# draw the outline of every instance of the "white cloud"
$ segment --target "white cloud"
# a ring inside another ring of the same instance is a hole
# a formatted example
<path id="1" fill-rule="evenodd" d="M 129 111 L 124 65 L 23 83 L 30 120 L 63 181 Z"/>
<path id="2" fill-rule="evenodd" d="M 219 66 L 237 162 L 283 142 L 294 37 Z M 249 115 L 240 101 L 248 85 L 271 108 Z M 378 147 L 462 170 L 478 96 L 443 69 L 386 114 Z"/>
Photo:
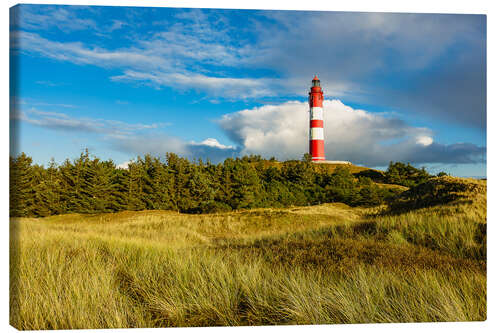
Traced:
<path id="1" fill-rule="evenodd" d="M 273 79 L 245 78 L 196 73 L 191 70 L 194 66 L 192 61 L 199 62 L 218 62 L 219 65 L 229 61 L 230 56 L 222 45 L 206 45 L 199 40 L 189 44 L 175 45 L 174 40 L 187 40 L 181 33 L 167 32 L 156 34 L 151 41 L 138 42 L 138 46 L 134 47 L 112 50 L 86 45 L 80 42 L 56 42 L 42 37 L 36 33 L 21 31 L 11 32 L 11 44 L 14 49 L 27 54 L 38 54 L 61 61 L 66 61 L 78 64 L 89 64 L 101 67 L 112 68 L 123 68 L 123 74 L 110 77 L 112 81 L 136 82 L 148 84 L 158 88 L 165 87 L 202 91 L 220 97 L 233 99 L 238 98 L 244 99 L 275 95 L 277 90 L 269 87 L 279 87 L 279 80 Z M 196 43 L 203 45 L 193 48 Z"/>
<path id="2" fill-rule="evenodd" d="M 17 119 L 41 127 L 57 130 L 74 132 L 73 131 L 81 132 L 102 134 L 108 137 L 117 138 L 125 137 L 143 131 L 157 129 L 171 125 L 168 123 L 154 123 L 150 124 L 134 123 L 126 123 L 121 121 L 105 119 L 85 118 L 79 118 L 60 112 L 50 112 L 37 109 L 33 107 L 29 108 L 24 107 L 25 104 L 14 104 L 11 109 L 11 119 Z"/>
<path id="3" fill-rule="evenodd" d="M 71 109 L 76 108 L 76 106 L 71 104 L 57 103 L 49 103 L 37 100 L 35 100 L 31 98 L 21 98 L 13 96 L 11 99 L 11 103 L 14 108 L 20 108 L 18 107 L 23 106 L 25 107 L 29 105 L 30 106 L 59 107 L 65 108 L 69 108 Z"/>
<path id="4" fill-rule="evenodd" d="M 193 141 L 188 142 L 177 137 L 171 136 L 164 133 L 142 133 L 116 138 L 109 138 L 106 140 L 114 150 L 129 154 L 138 155 L 151 154 L 155 156 L 163 157 L 165 153 L 172 152 L 182 156 L 193 160 L 202 159 L 208 159 L 212 162 L 220 162 L 229 157 L 235 157 L 239 156 L 239 149 L 232 146 L 223 145 L 213 138 L 208 138 L 198 143 Z"/>
<path id="5" fill-rule="evenodd" d="M 113 20 L 112 23 L 113 21 L 112 25 L 107 29 L 110 31 L 118 30 L 120 29 L 124 26 L 128 25 L 128 24 L 122 21 L 118 20 Z"/>
<path id="6" fill-rule="evenodd" d="M 106 24 L 99 24 L 93 19 L 89 18 L 91 13 L 95 17 L 100 11 L 97 7 L 75 6 L 57 6 L 45 5 L 41 6 L 33 5 L 25 5 L 21 4 L 11 9 L 11 25 L 24 30 L 34 30 L 39 31 L 44 30 L 57 29 L 61 32 L 67 34 L 72 32 L 85 30 L 90 33 L 103 37 L 109 37 L 107 34 L 120 29 L 125 26 L 129 23 L 119 20 L 113 19 L 112 20 L 106 19 Z"/>
<path id="7" fill-rule="evenodd" d="M 299 156 L 300 152 L 305 152 L 307 145 L 305 139 L 307 136 L 307 121 L 308 117 L 306 104 L 298 102 L 289 102 L 279 105 L 267 105 L 249 110 L 245 110 L 225 115 L 219 121 L 220 126 L 225 130 L 229 137 L 235 141 L 243 148 L 242 154 L 253 154 L 257 153 L 269 156 L 273 155 L 281 159 L 294 158 Z"/>
<path id="8" fill-rule="evenodd" d="M 132 162 L 133 162 L 133 160 L 129 160 L 117 165 L 116 166 L 117 169 L 128 169 L 129 164 Z"/>
<path id="9" fill-rule="evenodd" d="M 345 105 L 340 100 L 324 100 L 324 110 L 325 146 L 327 160 L 348 160 L 354 163 L 372 166 L 387 165 L 389 161 L 408 161 L 416 163 L 449 162 L 471 163 L 481 160 L 485 152 L 484 147 L 478 147 L 474 145 L 462 146 L 453 145 L 445 146 L 433 142 L 431 129 L 413 127 L 399 119 L 382 114 L 372 113 L 362 110 L 357 110 Z M 260 154 L 267 157 L 274 156 L 282 160 L 300 158 L 308 149 L 308 102 L 287 102 L 279 105 L 266 105 L 225 115 L 219 120 L 219 124 L 229 137 L 241 145 L 241 154 Z"/>
<path id="10" fill-rule="evenodd" d="M 127 154 L 138 155 L 150 154 L 156 156 L 163 156 L 167 152 L 172 152 L 184 156 L 189 156 L 189 150 L 186 142 L 180 139 L 164 133 L 153 133 L 149 132 L 139 134 L 135 133 L 131 135 L 116 137 L 107 137 L 103 138 L 103 142 L 107 143 L 113 150 L 119 151 Z"/>
<path id="11" fill-rule="evenodd" d="M 416 140 L 417 144 L 419 144 L 423 146 L 427 146 L 432 144 L 433 142 L 433 138 L 428 136 L 419 136 L 421 137 L 417 137 Z"/>
<path id="12" fill-rule="evenodd" d="M 35 83 L 41 85 L 49 87 L 55 87 L 60 85 L 60 84 L 47 80 L 38 80 L 40 81 L 36 81 Z"/>
<path id="13" fill-rule="evenodd" d="M 109 67 L 132 66 L 139 68 L 145 68 L 168 67 L 167 61 L 163 58 L 159 56 L 143 50 L 133 49 L 120 49 L 112 51 L 97 47 L 90 47 L 86 46 L 80 42 L 57 42 L 46 39 L 35 33 L 20 31 L 15 31 L 11 33 L 11 44 L 13 48 L 26 53 L 38 53 L 46 57 L 78 64 L 90 64 L 102 67 Z"/>
<path id="14" fill-rule="evenodd" d="M 68 7 L 64 8 L 60 7 L 44 6 L 39 6 L 19 5 L 21 6 L 14 7 L 11 12 L 11 23 L 25 29 L 32 29 L 36 30 L 41 29 L 48 29 L 52 27 L 55 27 L 64 32 L 93 29 L 97 29 L 99 27 L 94 20 L 86 18 L 80 18 L 74 9 L 79 7 Z"/>
<path id="15" fill-rule="evenodd" d="M 271 96 L 275 94 L 270 88 L 273 80 L 263 79 L 234 78 L 222 77 L 216 77 L 193 73 L 172 73 L 160 71 L 154 72 L 143 72 L 130 70 L 126 70 L 123 75 L 113 76 L 110 80 L 117 81 L 129 81 L 142 82 L 157 87 L 171 87 L 177 89 L 193 89 L 207 92 L 211 94 L 228 98 L 232 98 L 245 99 L 266 96 Z"/>
<path id="16" fill-rule="evenodd" d="M 199 143 L 193 142 L 191 142 L 191 144 L 196 145 L 202 145 L 210 147 L 213 147 L 221 149 L 233 149 L 236 147 L 220 144 L 217 139 L 213 138 L 208 138 L 203 141 Z"/>

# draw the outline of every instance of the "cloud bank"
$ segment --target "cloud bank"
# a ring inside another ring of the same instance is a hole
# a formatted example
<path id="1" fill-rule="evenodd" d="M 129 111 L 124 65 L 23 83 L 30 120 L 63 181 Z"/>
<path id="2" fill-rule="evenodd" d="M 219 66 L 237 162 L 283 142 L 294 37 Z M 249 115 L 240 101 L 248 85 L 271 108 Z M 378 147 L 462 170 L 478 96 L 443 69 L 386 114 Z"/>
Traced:
<path id="1" fill-rule="evenodd" d="M 10 119 L 15 126 L 21 122 L 50 130 L 73 133 L 77 132 L 91 135 L 111 149 L 133 156 L 148 154 L 156 156 L 163 156 L 167 152 L 172 152 L 191 159 L 208 159 L 213 162 L 219 162 L 229 157 L 235 157 L 239 155 L 240 148 L 221 144 L 216 138 L 208 138 L 200 142 L 184 140 L 168 134 L 164 130 L 171 124 L 167 123 L 153 123 L 149 124 L 135 123 L 128 123 L 116 120 L 89 118 L 81 118 L 61 112 L 44 111 L 32 107 L 26 108 L 22 101 L 15 101 L 11 105 Z"/>
<path id="2" fill-rule="evenodd" d="M 344 104 L 339 100 L 324 100 L 325 153 L 328 160 L 345 160 L 368 166 L 385 166 L 390 161 L 402 161 L 419 164 L 430 163 L 479 163 L 485 161 L 486 149 L 473 144 L 461 143 L 446 145 L 434 142 L 432 131 L 427 128 L 413 127 L 401 120 L 386 114 L 372 113 L 361 110 L 356 110 Z M 267 157 L 274 156 L 282 160 L 300 158 L 304 152 L 308 152 L 308 102 L 288 102 L 277 105 L 267 105 L 224 115 L 218 122 L 227 135 L 241 147 L 241 154 L 260 154 Z"/>
<path id="3" fill-rule="evenodd" d="M 207 159 L 217 163 L 229 157 L 236 157 L 249 154 L 258 154 L 268 158 L 274 156 L 280 160 L 299 159 L 308 151 L 308 102 L 291 101 L 275 105 L 267 105 L 226 114 L 216 121 L 225 133 L 236 145 L 223 145 L 215 138 L 208 138 L 200 142 L 191 141 L 167 134 L 169 123 L 128 123 L 116 120 L 87 118 L 79 118 L 63 112 L 49 112 L 30 107 L 21 100 L 19 105 L 16 100 L 11 108 L 11 119 L 55 131 L 80 132 L 92 134 L 105 145 L 114 150 L 134 156 L 148 154 L 162 156 L 167 152 L 173 152 L 190 159 Z M 324 100 L 324 106 L 326 158 L 332 160 L 347 160 L 353 163 L 369 166 L 385 166 L 390 161 L 402 161 L 417 164 L 439 163 L 458 164 L 486 163 L 486 148 L 469 143 L 458 143 L 447 145 L 435 142 L 431 129 L 420 127 L 414 127 L 388 113 L 376 113 L 354 109 L 344 104 L 339 100 Z"/>

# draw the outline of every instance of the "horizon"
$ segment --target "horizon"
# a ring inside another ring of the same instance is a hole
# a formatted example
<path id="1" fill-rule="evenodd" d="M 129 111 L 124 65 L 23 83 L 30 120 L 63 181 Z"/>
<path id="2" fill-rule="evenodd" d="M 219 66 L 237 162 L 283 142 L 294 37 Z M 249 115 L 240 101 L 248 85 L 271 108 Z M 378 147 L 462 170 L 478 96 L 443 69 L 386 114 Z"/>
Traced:
<path id="1" fill-rule="evenodd" d="M 11 138 L 11 153 L 25 152 L 38 164 L 46 164 L 53 157 L 57 163 L 78 157 L 86 147 L 92 155 L 119 165 L 148 153 L 159 156 L 172 152 L 189 159 L 207 158 L 216 163 L 226 158 L 248 155 L 275 156 L 278 160 L 299 159 L 308 151 L 307 92 L 314 75 L 319 75 L 325 94 L 325 150 L 327 160 L 346 160 L 358 165 L 384 170 L 391 160 L 425 167 L 431 173 L 443 171 L 456 176 L 486 178 L 486 15 L 364 13 L 264 10 L 187 9 L 179 8 L 27 5 L 18 5 L 11 8 Z"/>

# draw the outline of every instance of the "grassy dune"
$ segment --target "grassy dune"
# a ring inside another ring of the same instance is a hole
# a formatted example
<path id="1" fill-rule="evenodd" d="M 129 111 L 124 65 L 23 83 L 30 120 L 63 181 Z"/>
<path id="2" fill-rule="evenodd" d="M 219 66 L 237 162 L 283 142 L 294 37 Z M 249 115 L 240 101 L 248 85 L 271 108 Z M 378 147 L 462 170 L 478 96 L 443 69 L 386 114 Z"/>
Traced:
<path id="1" fill-rule="evenodd" d="M 337 164 L 317 163 L 313 164 L 313 165 L 316 170 L 322 169 L 326 169 L 330 172 L 334 172 L 337 167 L 342 167 L 347 168 L 350 172 L 354 174 L 363 171 L 371 171 L 383 174 L 383 171 L 378 170 L 353 164 Z M 272 166 L 281 169 L 283 165 L 283 162 L 262 161 L 263 165 L 266 167 L 270 167 Z"/>
<path id="2" fill-rule="evenodd" d="M 166 211 L 123 212 L 112 214 L 85 215 L 71 214 L 38 219 L 11 219 L 11 324 L 19 329 L 50 329 L 235 325 L 448 321 L 486 320 L 486 182 L 445 177 L 443 182 L 429 189 L 426 193 L 442 185 L 450 187 L 456 195 L 444 203 L 429 201 L 426 207 L 415 208 L 412 200 L 423 193 L 411 193 L 399 203 L 396 211 L 383 207 L 366 209 L 337 204 L 281 209 L 260 209 L 219 214 L 189 215 Z M 456 188 L 455 182 L 468 185 Z"/>

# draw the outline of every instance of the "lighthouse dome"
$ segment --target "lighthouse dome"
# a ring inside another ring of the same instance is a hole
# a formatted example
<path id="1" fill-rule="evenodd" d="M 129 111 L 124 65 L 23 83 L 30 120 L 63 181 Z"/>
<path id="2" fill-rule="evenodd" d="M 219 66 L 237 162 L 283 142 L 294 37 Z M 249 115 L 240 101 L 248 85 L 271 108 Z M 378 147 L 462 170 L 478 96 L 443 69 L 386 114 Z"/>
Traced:
<path id="1" fill-rule="evenodd" d="M 315 75 L 312 81 L 313 87 L 320 87 L 320 81 L 317 76 L 318 75 Z"/>

